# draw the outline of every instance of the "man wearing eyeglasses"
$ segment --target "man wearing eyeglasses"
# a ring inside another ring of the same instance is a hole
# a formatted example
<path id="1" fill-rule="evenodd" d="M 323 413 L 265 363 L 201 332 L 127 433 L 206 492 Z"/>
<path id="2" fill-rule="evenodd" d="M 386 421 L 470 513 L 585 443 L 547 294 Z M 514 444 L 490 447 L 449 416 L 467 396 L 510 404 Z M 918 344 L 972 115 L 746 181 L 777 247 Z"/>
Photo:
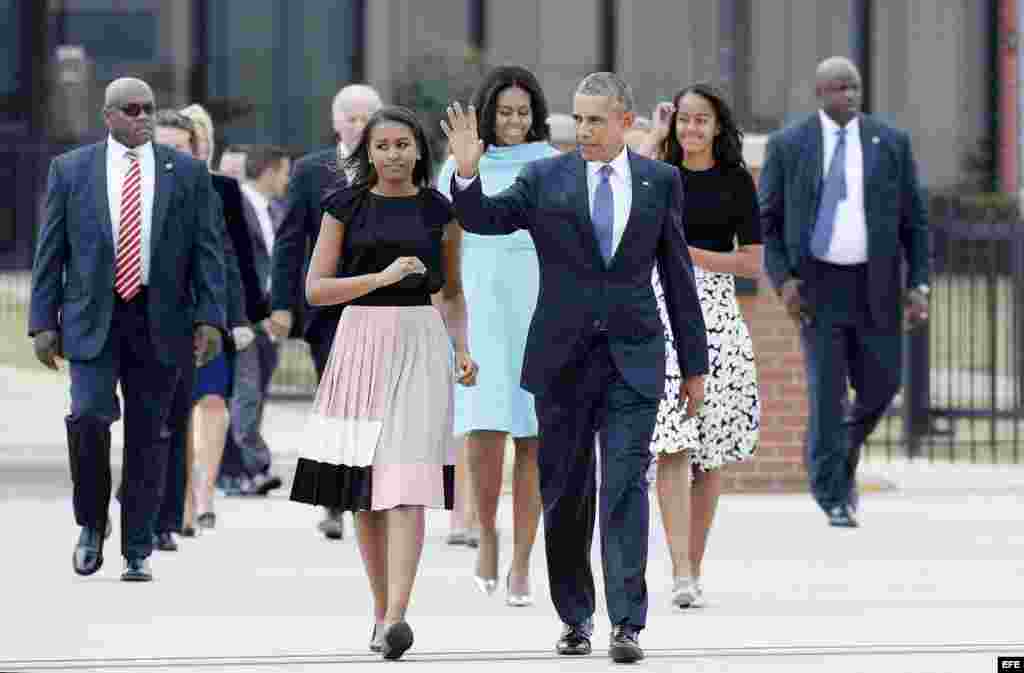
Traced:
<path id="1" fill-rule="evenodd" d="M 223 246 L 211 212 L 211 181 L 204 164 L 152 142 L 154 99 L 151 88 L 141 80 L 123 77 L 106 88 L 103 115 L 109 134 L 105 141 L 73 150 L 54 159 L 50 165 L 45 212 L 34 261 L 29 326 L 37 357 L 48 368 L 59 369 L 58 357 L 68 360 L 71 380 L 71 413 L 66 418 L 75 518 L 82 530 L 73 555 L 74 571 L 89 576 L 102 567 L 104 539 L 109 532 L 111 423 L 122 417 L 116 390 L 119 383 L 124 400 L 124 443 L 121 506 L 121 553 L 125 560 L 123 581 L 149 581 L 154 526 L 167 463 L 167 443 L 159 441 L 180 372 L 176 363 L 191 352 L 199 366 L 209 361 L 221 350 L 221 333 L 225 328 L 225 291 Z"/>

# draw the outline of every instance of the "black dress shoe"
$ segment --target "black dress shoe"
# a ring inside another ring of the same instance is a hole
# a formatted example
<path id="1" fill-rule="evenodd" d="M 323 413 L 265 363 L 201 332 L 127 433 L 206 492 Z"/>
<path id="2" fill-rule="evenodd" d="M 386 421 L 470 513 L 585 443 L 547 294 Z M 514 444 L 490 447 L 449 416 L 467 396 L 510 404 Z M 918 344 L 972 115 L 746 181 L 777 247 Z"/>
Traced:
<path id="1" fill-rule="evenodd" d="M 272 491 L 281 487 L 283 483 L 279 476 L 267 474 L 258 474 L 251 479 L 245 486 L 243 495 L 258 496 L 266 496 Z"/>
<path id="2" fill-rule="evenodd" d="M 164 532 L 154 535 L 154 547 L 161 551 L 178 551 L 178 545 L 174 538 L 173 533 L 169 532 Z"/>
<path id="3" fill-rule="evenodd" d="M 148 559 L 126 559 L 125 564 L 125 569 L 121 576 L 121 580 L 127 582 L 148 582 L 154 580 Z"/>
<path id="4" fill-rule="evenodd" d="M 383 635 L 381 646 L 381 651 L 384 659 L 391 660 L 398 660 L 412 645 L 414 640 L 412 628 L 404 621 L 399 621 L 386 629 Z"/>
<path id="5" fill-rule="evenodd" d="M 615 663 L 632 663 L 644 659 L 644 654 L 638 643 L 638 630 L 632 627 L 624 625 L 619 625 L 614 627 L 610 641 L 609 655 Z"/>
<path id="6" fill-rule="evenodd" d="M 73 564 L 74 570 L 77 574 L 85 576 L 93 574 L 101 568 L 103 563 L 103 548 L 104 536 L 102 531 L 93 528 L 83 527 L 73 554 Z"/>
<path id="7" fill-rule="evenodd" d="M 560 655 L 574 656 L 583 655 L 589 655 L 592 650 L 590 638 L 592 634 L 592 622 L 577 625 L 564 624 L 561 636 L 557 642 L 556 647 L 556 652 Z"/>
<path id="8" fill-rule="evenodd" d="M 828 510 L 829 525 L 835 527 L 856 528 L 860 526 L 857 520 L 852 508 L 848 505 L 837 505 Z"/>

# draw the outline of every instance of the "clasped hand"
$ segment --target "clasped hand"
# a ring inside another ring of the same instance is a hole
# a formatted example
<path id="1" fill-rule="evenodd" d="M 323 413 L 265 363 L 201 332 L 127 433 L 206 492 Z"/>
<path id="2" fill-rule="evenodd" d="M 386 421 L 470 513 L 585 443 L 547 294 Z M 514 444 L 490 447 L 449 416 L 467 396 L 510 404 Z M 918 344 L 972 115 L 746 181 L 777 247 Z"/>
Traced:
<path id="1" fill-rule="evenodd" d="M 388 286 L 399 282 L 409 275 L 426 273 L 426 266 L 418 257 L 410 256 L 398 257 L 383 271 L 378 274 L 378 279 L 381 286 Z"/>

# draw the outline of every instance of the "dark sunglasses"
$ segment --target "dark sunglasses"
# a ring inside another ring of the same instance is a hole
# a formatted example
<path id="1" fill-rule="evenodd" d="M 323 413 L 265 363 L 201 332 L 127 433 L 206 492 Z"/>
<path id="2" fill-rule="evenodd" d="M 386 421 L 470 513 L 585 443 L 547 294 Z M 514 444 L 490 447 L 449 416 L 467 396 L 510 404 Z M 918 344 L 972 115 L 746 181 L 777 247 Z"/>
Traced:
<path id="1" fill-rule="evenodd" d="M 149 116 L 153 115 L 155 108 L 153 103 L 130 103 L 116 106 L 122 113 L 129 117 L 137 117 L 144 111 Z"/>

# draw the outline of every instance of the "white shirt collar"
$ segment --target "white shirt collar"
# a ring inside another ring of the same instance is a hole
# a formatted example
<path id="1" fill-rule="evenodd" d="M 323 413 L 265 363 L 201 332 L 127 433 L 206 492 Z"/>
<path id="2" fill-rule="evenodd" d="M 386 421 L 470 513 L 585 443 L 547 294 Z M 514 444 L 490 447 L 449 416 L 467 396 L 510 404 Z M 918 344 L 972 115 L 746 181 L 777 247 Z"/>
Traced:
<path id="1" fill-rule="evenodd" d="M 248 182 L 243 182 L 242 187 L 245 192 L 253 202 L 253 205 L 257 207 L 257 210 L 263 213 L 267 212 L 271 201 Z"/>
<path id="2" fill-rule="evenodd" d="M 122 158 L 126 152 L 134 150 L 124 145 L 115 139 L 112 135 L 108 135 L 108 152 L 118 158 Z M 153 149 L 153 145 L 151 141 L 134 148 L 140 159 L 152 153 Z"/>
<path id="3" fill-rule="evenodd" d="M 608 163 L 619 178 L 625 180 L 629 174 L 629 170 L 627 150 L 627 146 L 625 144 L 618 155 Z M 606 162 L 592 161 L 587 161 L 587 172 L 597 177 L 602 166 L 604 166 Z"/>
<path id="4" fill-rule="evenodd" d="M 352 151 L 343 143 L 339 141 L 338 144 L 338 154 L 340 159 L 345 159 L 349 157 Z"/>
<path id="5" fill-rule="evenodd" d="M 827 114 L 823 110 L 819 109 L 819 116 L 824 132 L 830 133 L 834 136 L 840 129 L 839 125 Z M 859 131 L 859 115 L 855 115 L 844 127 L 848 133 L 848 138 Z"/>

